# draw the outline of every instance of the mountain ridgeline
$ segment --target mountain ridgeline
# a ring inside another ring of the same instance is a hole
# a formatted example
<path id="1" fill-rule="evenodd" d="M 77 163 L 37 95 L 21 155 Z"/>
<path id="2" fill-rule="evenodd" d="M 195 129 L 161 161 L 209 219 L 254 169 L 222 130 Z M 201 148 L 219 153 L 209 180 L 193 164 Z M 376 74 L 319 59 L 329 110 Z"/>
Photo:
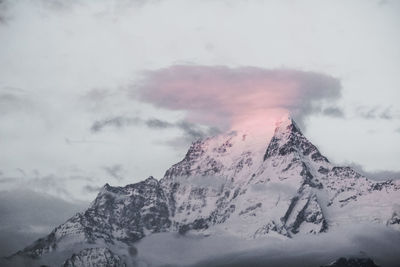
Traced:
<path id="1" fill-rule="evenodd" d="M 150 177 L 141 182 L 121 187 L 114 187 L 106 184 L 87 210 L 77 214 L 61 225 L 57 227 L 47 236 L 38 240 L 15 255 L 44 261 L 56 254 L 61 255 L 56 263 L 66 266 L 96 266 L 95 262 L 105 262 L 105 266 L 126 266 L 126 257 L 135 257 L 132 248 L 140 240 L 155 233 L 172 232 L 184 235 L 188 233 L 192 233 L 210 236 L 223 234 L 238 237 L 245 240 L 262 238 L 289 239 L 299 235 L 317 235 L 345 225 L 361 223 L 374 223 L 400 230 L 400 213 L 396 204 L 400 198 L 400 183 L 396 181 L 375 182 L 370 180 L 348 167 L 333 166 L 302 133 L 298 127 L 290 118 L 279 123 L 269 143 L 267 139 L 257 138 L 247 133 L 233 132 L 197 141 L 192 144 L 183 160 L 169 168 L 161 180 Z"/>

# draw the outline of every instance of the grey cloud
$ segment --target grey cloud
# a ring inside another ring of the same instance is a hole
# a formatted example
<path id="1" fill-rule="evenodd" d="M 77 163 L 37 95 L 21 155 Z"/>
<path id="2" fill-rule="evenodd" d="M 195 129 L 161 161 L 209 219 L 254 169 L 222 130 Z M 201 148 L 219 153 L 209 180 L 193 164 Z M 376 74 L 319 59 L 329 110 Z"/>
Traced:
<path id="1" fill-rule="evenodd" d="M 26 176 L 26 172 L 21 168 L 20 168 L 15 169 L 23 176 Z"/>
<path id="2" fill-rule="evenodd" d="M 40 171 L 36 169 L 35 169 L 31 172 L 36 176 L 34 177 L 39 177 L 40 175 Z"/>
<path id="3" fill-rule="evenodd" d="M 245 67 L 233 68 L 222 66 L 183 65 L 174 65 L 167 68 L 144 72 L 142 80 L 133 85 L 130 92 L 132 97 L 163 108 L 187 111 L 187 121 L 221 127 L 225 130 L 230 128 L 234 122 L 241 119 L 245 116 L 251 116 L 254 120 L 254 115 L 267 114 L 284 110 L 290 111 L 299 124 L 303 124 L 305 118 L 311 114 L 321 111 L 321 104 L 325 101 L 333 102 L 341 97 L 341 85 L 338 79 L 325 74 L 287 69 L 266 69 L 254 67 Z"/>
<path id="4" fill-rule="evenodd" d="M 400 236 L 396 231 L 384 226 L 358 223 L 334 228 L 326 233 L 315 235 L 308 235 L 296 236 L 284 241 L 267 238 L 263 239 L 244 240 L 237 237 L 220 235 L 221 236 L 210 236 L 206 238 L 196 237 L 184 237 L 169 233 L 161 235 L 152 235 L 135 245 L 138 251 L 139 258 L 146 262 L 161 262 L 167 266 L 181 266 L 202 267 L 206 266 L 211 267 L 241 267 L 245 266 L 260 267 L 275 267 L 279 266 L 296 267 L 325 266 L 339 257 L 371 257 L 380 266 L 393 267 L 397 266 L 400 259 L 397 246 L 400 240 Z"/>
<path id="5" fill-rule="evenodd" d="M 379 0 L 378 3 L 379 6 L 384 6 L 390 4 L 390 1 L 388 0 Z"/>
<path id="6" fill-rule="evenodd" d="M 98 193 L 101 189 L 102 187 L 101 186 L 85 185 L 83 188 L 84 191 L 90 193 Z"/>
<path id="7" fill-rule="evenodd" d="M 146 126 L 148 126 L 150 128 L 169 128 L 174 127 L 174 124 L 172 124 L 168 122 L 157 119 L 150 119 L 146 121 L 145 122 Z"/>
<path id="8" fill-rule="evenodd" d="M 93 177 L 89 177 L 80 175 L 72 175 L 67 177 L 69 178 L 67 179 L 71 180 L 86 181 L 91 182 L 95 180 Z"/>
<path id="9" fill-rule="evenodd" d="M 116 117 L 113 117 L 101 120 L 95 121 L 91 127 L 91 131 L 95 133 L 95 132 L 99 132 L 103 130 L 108 127 L 121 128 L 130 126 L 141 125 L 145 125 L 150 128 L 157 128 L 159 129 L 170 128 L 174 127 L 174 124 L 164 121 L 157 119 L 152 119 L 144 120 L 138 117 L 114 116 Z"/>
<path id="10" fill-rule="evenodd" d="M 378 107 L 367 108 L 365 107 L 359 107 L 357 110 L 358 115 L 365 119 L 374 119 L 376 118 L 376 114 Z"/>
<path id="11" fill-rule="evenodd" d="M 0 115 L 9 114 L 7 113 L 15 112 L 19 112 L 29 110 L 31 110 L 34 105 L 33 102 L 25 92 L 24 90 L 17 88 L 8 87 L 4 87 L 0 89 Z"/>
<path id="12" fill-rule="evenodd" d="M 174 146 L 177 145 L 181 146 L 185 146 L 196 140 L 204 138 L 208 136 L 212 136 L 220 133 L 220 129 L 216 127 L 206 127 L 206 129 L 201 128 L 199 125 L 186 121 L 181 121 L 173 123 L 166 121 L 154 118 L 145 120 L 137 117 L 131 117 L 117 116 L 111 118 L 100 120 L 94 122 L 90 129 L 94 133 L 101 132 L 104 128 L 109 127 L 120 128 L 139 125 L 144 125 L 151 129 L 178 129 L 183 132 L 183 136 L 173 140 L 168 141 L 167 144 Z"/>
<path id="13" fill-rule="evenodd" d="M 88 6 L 92 6 L 91 15 L 96 16 L 115 15 L 114 12 L 125 10 L 129 8 L 138 8 L 142 7 L 147 4 L 152 3 L 156 3 L 160 0 L 131 0 L 117 1 L 119 0 L 105 1 L 112 6 L 113 13 L 108 9 L 103 7 L 100 13 L 97 5 L 97 9 L 95 8 L 98 3 L 103 1 L 76 1 L 54 0 L 37 0 L 35 1 L 28 1 L 31 6 L 31 8 L 35 8 L 39 15 L 44 17 L 47 15 L 43 12 L 45 11 L 57 13 L 69 12 L 73 12 L 75 8 L 82 8 L 83 5 Z M 18 1 L 8 0 L 0 0 L 0 23 L 5 23 L 9 20 L 15 15 L 11 7 Z"/>
<path id="14" fill-rule="evenodd" d="M 216 135 L 222 132 L 216 127 L 209 127 L 205 130 L 201 129 L 195 124 L 185 121 L 183 121 L 177 124 L 177 125 L 180 129 L 184 131 L 185 135 L 191 142 L 199 139 L 203 139 L 203 138 Z"/>
<path id="15" fill-rule="evenodd" d="M 200 128 L 197 124 L 191 123 L 187 121 L 181 121 L 172 125 L 172 127 L 182 130 L 183 136 L 168 141 L 168 142 L 165 143 L 174 147 L 176 146 L 181 147 L 186 147 L 194 141 L 219 134 L 221 132 L 218 128 L 214 127 L 206 127 L 206 129 Z"/>
<path id="16" fill-rule="evenodd" d="M 119 164 L 114 164 L 116 165 L 108 166 L 103 167 L 103 171 L 104 169 L 106 173 L 117 180 L 122 180 L 123 178 L 123 166 Z"/>
<path id="17" fill-rule="evenodd" d="M 175 138 L 164 143 L 174 148 L 185 148 L 193 142 L 197 140 L 216 135 L 222 132 L 218 128 L 214 127 L 209 127 L 205 130 L 199 128 L 194 124 L 188 123 L 190 122 L 185 122 L 180 125 L 180 129 L 183 131 L 183 135 L 180 137 Z"/>
<path id="18" fill-rule="evenodd" d="M 79 140 L 75 140 L 65 137 L 64 139 L 65 143 L 69 145 L 80 144 L 110 144 L 110 142 L 98 140 L 89 140 L 83 139 Z"/>
<path id="19" fill-rule="evenodd" d="M 75 1 L 55 0 L 41 0 L 37 2 L 41 2 L 42 4 L 41 6 L 45 8 L 57 11 L 66 11 L 70 10 L 75 6 L 81 4 L 83 4 L 79 1 Z M 127 0 L 121 1 L 117 0 L 113 0 L 111 1 L 107 1 L 112 5 L 114 9 L 123 9 L 131 7 L 140 7 L 148 3 L 156 3 L 160 1 L 158 0 Z"/>
<path id="20" fill-rule="evenodd" d="M 139 118 L 132 118 L 120 116 L 116 116 L 118 117 L 114 117 L 107 119 L 99 120 L 93 123 L 91 127 L 91 131 L 95 133 L 95 132 L 99 132 L 103 130 L 104 128 L 112 126 L 113 127 L 117 128 L 121 128 L 125 126 L 133 125 L 137 125 L 143 121 Z"/>
<path id="21" fill-rule="evenodd" d="M 108 97 L 114 94 L 108 89 L 100 88 L 95 88 L 90 90 L 82 97 L 85 99 L 90 100 L 94 102 L 100 102 L 104 100 Z"/>
<path id="22" fill-rule="evenodd" d="M 364 106 L 360 106 L 356 108 L 356 114 L 362 118 L 367 119 L 378 119 L 389 120 L 396 119 L 400 118 L 400 116 L 399 112 L 393 110 L 392 107 L 384 107 L 378 106 L 370 107 Z"/>
<path id="23" fill-rule="evenodd" d="M 114 90 L 106 88 L 93 88 L 85 93 L 83 96 L 79 97 L 80 104 L 85 107 L 89 111 L 95 113 L 100 112 L 104 110 L 109 110 L 116 105 L 116 100 L 121 96 L 120 91 L 116 89 Z"/>
<path id="24" fill-rule="evenodd" d="M 0 0 L 0 25 L 2 24 L 6 24 L 9 18 L 8 13 L 7 15 L 8 9 L 8 1 L 4 0 Z"/>
<path id="25" fill-rule="evenodd" d="M 344 118 L 344 114 L 343 110 L 337 107 L 330 107 L 323 109 L 322 114 L 326 116 L 334 117 L 339 118 Z"/>
<path id="26" fill-rule="evenodd" d="M 41 0 L 37 2 L 39 2 L 41 3 L 41 7 L 55 11 L 66 11 L 71 10 L 74 6 L 74 5 L 78 3 L 79 2 L 73 1 L 55 0 Z"/>
<path id="27" fill-rule="evenodd" d="M 64 188 L 66 188 L 64 179 L 62 179 L 56 176 L 57 175 L 49 174 L 51 175 L 41 176 L 42 177 L 28 178 L 26 180 L 26 184 L 45 192 L 48 191 L 53 191 L 56 193 L 65 197 L 71 197 L 69 192 Z"/>
<path id="28" fill-rule="evenodd" d="M 389 107 L 387 108 L 380 113 L 379 116 L 382 119 L 387 119 L 389 120 L 393 119 L 393 115 L 394 116 L 391 110 L 391 107 Z"/>
<path id="29" fill-rule="evenodd" d="M 67 189 L 67 184 L 71 181 L 89 182 L 93 182 L 95 180 L 91 177 L 77 174 L 73 175 L 63 176 L 59 176 L 52 174 L 44 175 L 40 175 L 40 171 L 34 169 L 32 173 L 24 171 L 25 175 L 14 176 L 4 175 L 0 178 L 0 183 L 7 184 L 11 188 L 21 188 L 19 187 L 28 188 L 34 190 L 38 192 L 44 192 L 68 199 L 75 199 Z"/>
<path id="30" fill-rule="evenodd" d="M 379 181 L 388 180 L 395 180 L 400 179 L 400 171 L 389 171 L 385 170 L 371 171 L 366 171 L 364 167 L 358 163 L 350 162 L 351 163 L 346 163 L 346 165 L 350 166 L 361 174 L 370 179 Z"/>
<path id="31" fill-rule="evenodd" d="M 204 138 L 205 134 L 202 130 L 198 129 L 194 124 L 184 121 L 181 122 L 176 125 L 184 132 L 184 133 L 187 137 L 194 140 Z"/>
<path id="32" fill-rule="evenodd" d="M 177 127 L 183 131 L 183 135 L 180 137 L 175 138 L 164 143 L 174 148 L 179 148 L 183 147 L 185 148 L 193 142 L 197 140 L 216 135 L 216 134 L 221 133 L 219 129 L 215 127 L 209 127 L 205 130 L 201 129 L 195 124 L 193 124 L 189 122 L 183 121 L 184 122 L 177 123 Z"/>
<path id="33" fill-rule="evenodd" d="M 302 72 L 293 70 L 293 72 L 297 72 L 298 79 L 303 80 L 302 85 L 300 88 L 301 95 L 301 101 L 295 106 L 289 106 L 288 109 L 293 113 L 297 123 L 304 129 L 306 128 L 305 121 L 308 116 L 321 113 L 326 116 L 339 117 L 344 116 L 344 112 L 337 107 L 330 107 L 323 109 L 321 108 L 323 100 L 327 100 L 330 103 L 334 102 L 341 97 L 341 85 L 340 80 L 324 74 L 307 72 L 303 73 Z"/>
<path id="34" fill-rule="evenodd" d="M 395 128 L 395 132 L 400 133 L 400 127 L 396 129 Z"/>
<path id="35" fill-rule="evenodd" d="M 7 177 L 3 178 L 0 178 L 0 183 L 11 183 L 15 181 L 15 178 Z"/>
<path id="36" fill-rule="evenodd" d="M 38 193 L 28 190 L 16 190 L 12 191 L 0 191 L 0 256 L 8 256 L 28 245 L 38 238 L 50 232 L 55 227 L 62 223 L 77 212 L 81 211 L 89 204 L 85 202 L 67 202 L 61 199 L 42 193 Z"/>
<path id="37" fill-rule="evenodd" d="M 156 128 L 162 129 L 171 128 L 175 128 L 179 129 L 183 131 L 184 137 L 186 140 L 190 140 L 190 142 L 207 137 L 208 136 L 217 134 L 220 131 L 215 127 L 210 127 L 205 131 L 195 124 L 187 121 L 181 121 L 176 123 L 172 123 L 165 121 L 164 121 L 157 119 L 152 119 L 144 121 L 147 127 L 151 128 Z"/>

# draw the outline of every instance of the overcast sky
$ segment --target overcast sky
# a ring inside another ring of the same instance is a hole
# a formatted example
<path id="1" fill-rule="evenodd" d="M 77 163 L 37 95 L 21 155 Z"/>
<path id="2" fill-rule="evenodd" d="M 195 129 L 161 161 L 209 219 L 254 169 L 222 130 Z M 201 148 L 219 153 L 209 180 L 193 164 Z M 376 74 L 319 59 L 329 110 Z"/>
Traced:
<path id="1" fill-rule="evenodd" d="M 122 185 L 139 181 L 151 175 L 160 178 L 168 167 L 182 158 L 192 140 L 232 128 L 236 124 L 258 116 L 285 109 L 293 113 L 307 136 L 330 160 L 339 164 L 350 164 L 369 173 L 380 171 L 376 176 L 394 177 L 399 174 L 400 142 L 400 1 L 372 1 L 178 1 L 88 0 L 54 1 L 48 0 L 22 1 L 1 0 L 0 8 L 0 189 L 24 188 L 55 195 L 68 200 L 91 200 L 103 184 Z"/>

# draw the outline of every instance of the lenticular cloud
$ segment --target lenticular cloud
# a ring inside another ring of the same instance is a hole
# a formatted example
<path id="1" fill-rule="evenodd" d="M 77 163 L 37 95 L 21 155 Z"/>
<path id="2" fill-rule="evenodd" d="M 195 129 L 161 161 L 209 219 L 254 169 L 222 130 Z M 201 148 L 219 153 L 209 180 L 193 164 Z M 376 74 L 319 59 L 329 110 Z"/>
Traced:
<path id="1" fill-rule="evenodd" d="M 284 69 L 266 69 L 251 67 L 232 68 L 221 66 L 177 65 L 171 67 L 145 72 L 138 88 L 140 98 L 157 106 L 173 110 L 182 110 L 187 112 L 187 119 L 193 122 L 216 126 L 227 129 L 237 129 L 241 127 L 256 127 L 264 121 L 277 118 L 289 112 L 293 116 L 301 123 L 306 115 L 319 110 L 322 103 L 329 103 L 339 98 L 341 86 L 339 80 L 330 76 L 318 73 Z"/>

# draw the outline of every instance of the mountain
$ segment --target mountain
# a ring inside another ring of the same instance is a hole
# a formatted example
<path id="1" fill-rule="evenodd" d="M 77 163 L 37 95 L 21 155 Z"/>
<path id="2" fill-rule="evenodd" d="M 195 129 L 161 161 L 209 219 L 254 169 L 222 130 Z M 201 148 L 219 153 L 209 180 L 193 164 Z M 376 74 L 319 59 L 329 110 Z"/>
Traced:
<path id="1" fill-rule="evenodd" d="M 243 240 L 262 239 L 269 238 L 287 240 L 299 235 L 314 235 L 332 231 L 343 226 L 362 223 L 375 223 L 400 231 L 400 210 L 398 203 L 400 196 L 400 183 L 396 181 L 375 182 L 370 180 L 348 167 L 335 166 L 305 137 L 292 119 L 288 118 L 279 122 L 271 138 L 246 132 L 232 132 L 197 141 L 192 144 L 183 160 L 169 168 L 161 180 L 150 177 L 141 182 L 121 187 L 113 187 L 106 184 L 87 210 L 74 216 L 63 224 L 55 228 L 50 234 L 17 253 L 14 257 L 34 258 L 41 263 L 51 261 L 57 265 L 72 266 L 92 266 L 88 259 L 114 263 L 106 266 L 125 266 L 136 255 L 135 246 L 139 240 L 156 233 L 195 234 L 205 236 L 233 236 Z"/>

